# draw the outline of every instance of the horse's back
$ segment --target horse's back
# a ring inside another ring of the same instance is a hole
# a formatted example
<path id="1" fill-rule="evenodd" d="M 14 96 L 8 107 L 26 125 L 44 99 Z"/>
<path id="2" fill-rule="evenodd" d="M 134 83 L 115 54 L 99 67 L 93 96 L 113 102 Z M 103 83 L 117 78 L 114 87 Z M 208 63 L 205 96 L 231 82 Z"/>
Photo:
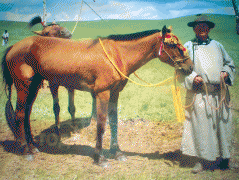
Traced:
<path id="1" fill-rule="evenodd" d="M 89 90 L 95 87 L 95 82 L 98 77 L 104 77 L 104 79 L 111 79 L 114 70 L 111 65 L 110 61 L 105 61 L 105 55 L 103 51 L 102 52 L 102 47 L 93 40 L 79 41 L 70 40 L 66 39 L 55 38 L 41 37 L 37 37 L 35 40 L 31 50 L 31 53 L 35 59 L 38 67 L 38 72 L 46 79 L 53 83 L 76 89 Z M 102 79 L 100 84 L 104 84 Z"/>
<path id="2" fill-rule="evenodd" d="M 38 72 L 43 78 L 48 80 L 53 83 L 76 89 L 89 90 L 97 86 L 99 89 L 104 88 L 115 81 L 115 78 L 119 79 L 119 74 L 113 67 L 110 61 L 107 59 L 105 54 L 97 40 L 76 41 L 67 39 L 46 37 L 34 36 L 25 39 L 15 44 L 9 55 L 9 60 L 15 66 L 12 66 L 15 75 L 25 80 Z"/>
<path id="3" fill-rule="evenodd" d="M 34 42 L 35 38 L 35 36 L 31 36 L 31 37 L 26 38 L 20 41 L 13 45 L 11 49 L 8 53 L 6 57 L 6 61 L 16 61 L 16 59 L 17 57 L 19 62 L 19 57 L 21 57 L 28 53 L 29 53 L 30 49 Z"/>

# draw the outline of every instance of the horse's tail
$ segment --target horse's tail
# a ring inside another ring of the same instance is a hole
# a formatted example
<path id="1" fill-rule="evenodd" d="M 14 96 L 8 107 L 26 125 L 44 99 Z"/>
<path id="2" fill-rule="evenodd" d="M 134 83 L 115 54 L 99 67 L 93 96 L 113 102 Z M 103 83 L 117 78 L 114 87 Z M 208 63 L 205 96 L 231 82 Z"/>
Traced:
<path id="1" fill-rule="evenodd" d="M 7 48 L 4 55 L 2 59 L 2 69 L 3 81 L 5 84 L 5 91 L 7 91 L 7 87 L 10 92 L 9 93 L 11 92 L 11 87 L 13 84 L 13 80 L 11 76 L 10 72 L 7 65 L 6 58 L 7 55 L 10 50 L 11 50 L 12 46 L 11 46 Z"/>
<path id="2" fill-rule="evenodd" d="M 30 28 L 39 23 L 41 23 L 43 26 L 42 20 L 40 16 L 35 16 L 37 17 L 32 18 L 28 24 L 29 28 Z"/>
<path id="3" fill-rule="evenodd" d="M 13 78 L 12 78 L 9 70 L 7 65 L 6 58 L 7 55 L 10 50 L 11 50 L 12 46 L 11 46 L 7 48 L 4 55 L 2 59 L 2 69 L 3 81 L 5 84 L 5 91 L 7 95 L 7 89 L 8 91 L 8 100 L 5 107 L 5 113 L 6 119 L 10 128 L 14 134 L 14 135 L 17 139 L 17 134 L 16 132 L 18 128 L 17 127 L 15 120 L 15 115 L 11 102 L 11 93 L 13 82 Z"/>

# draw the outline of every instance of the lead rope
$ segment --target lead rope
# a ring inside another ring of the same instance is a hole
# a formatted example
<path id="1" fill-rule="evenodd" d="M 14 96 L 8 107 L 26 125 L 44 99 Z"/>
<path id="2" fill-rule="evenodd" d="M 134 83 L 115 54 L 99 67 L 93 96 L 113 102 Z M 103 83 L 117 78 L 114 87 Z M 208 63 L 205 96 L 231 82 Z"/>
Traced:
<path id="1" fill-rule="evenodd" d="M 229 103 L 227 105 L 226 98 L 226 94 L 228 87 L 228 86 L 225 82 L 224 78 L 222 78 L 224 87 L 225 89 L 225 97 L 224 101 L 225 105 L 229 108 L 231 108 L 233 105 L 229 99 Z"/>
<path id="2" fill-rule="evenodd" d="M 225 82 L 224 78 L 221 77 L 220 85 L 221 91 L 221 99 L 219 104 L 218 107 L 214 107 L 210 102 L 209 99 L 209 95 L 207 86 L 205 82 L 206 81 L 203 81 L 203 85 L 205 90 L 206 96 L 207 101 L 209 106 L 215 110 L 216 110 L 216 111 L 220 109 L 223 103 L 224 102 L 227 107 L 230 108 L 232 107 L 232 104 L 230 100 L 228 104 L 226 101 L 226 93 L 228 86 Z M 196 93 L 194 93 L 194 96 L 192 101 L 188 106 L 184 106 L 185 109 L 191 107 L 195 103 L 196 97 Z"/>
<path id="3" fill-rule="evenodd" d="M 206 96 L 208 103 L 211 107 L 212 108 L 217 111 L 218 110 L 220 109 L 223 103 L 224 102 L 227 107 L 230 108 L 232 107 L 232 105 L 230 101 L 227 105 L 226 100 L 226 93 L 228 86 L 227 86 L 223 77 L 219 77 L 221 78 L 220 85 L 221 95 L 221 99 L 219 104 L 218 107 L 214 107 L 209 101 L 209 96 L 207 86 L 205 82 L 203 81 L 204 86 L 205 88 Z"/>
<path id="4" fill-rule="evenodd" d="M 184 108 L 182 104 L 181 95 L 180 89 L 177 85 L 177 72 L 175 69 L 174 78 L 174 87 L 172 84 L 171 88 L 173 96 L 173 101 L 176 115 L 178 122 L 183 122 L 185 119 L 185 115 Z"/>

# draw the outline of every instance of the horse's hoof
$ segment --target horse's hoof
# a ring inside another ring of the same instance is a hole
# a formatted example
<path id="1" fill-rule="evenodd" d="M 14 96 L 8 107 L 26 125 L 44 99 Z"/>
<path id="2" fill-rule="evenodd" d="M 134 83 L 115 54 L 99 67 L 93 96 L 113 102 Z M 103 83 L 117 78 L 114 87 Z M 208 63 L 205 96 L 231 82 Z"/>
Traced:
<path id="1" fill-rule="evenodd" d="M 121 151 L 117 151 L 115 155 L 115 159 L 119 161 L 127 161 L 127 156 L 123 153 Z"/>
<path id="2" fill-rule="evenodd" d="M 111 167 L 109 162 L 107 160 L 105 161 L 99 162 L 98 165 L 103 168 L 107 169 Z"/>
<path id="3" fill-rule="evenodd" d="M 95 154 L 94 157 L 94 164 L 95 164 L 103 168 L 109 168 L 110 166 L 110 165 L 106 158 L 105 157 L 105 156 L 97 154 Z"/>
<path id="4" fill-rule="evenodd" d="M 33 150 L 33 153 L 39 153 L 40 152 L 38 148 L 33 148 L 32 152 Z"/>
<path id="5" fill-rule="evenodd" d="M 26 154 L 25 157 L 25 159 L 29 161 L 33 161 L 34 159 L 34 155 L 32 154 Z"/>

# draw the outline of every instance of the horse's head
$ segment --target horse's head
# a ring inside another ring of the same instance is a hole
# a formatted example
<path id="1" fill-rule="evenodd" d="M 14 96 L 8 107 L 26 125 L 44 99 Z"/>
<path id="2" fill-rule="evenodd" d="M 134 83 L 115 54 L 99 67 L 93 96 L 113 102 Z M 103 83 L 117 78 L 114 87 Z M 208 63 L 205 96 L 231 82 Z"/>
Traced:
<path id="1" fill-rule="evenodd" d="M 191 74 L 191 73 L 193 69 L 193 64 L 189 56 L 185 47 L 181 44 L 179 40 L 175 35 L 171 33 L 172 29 L 171 28 L 167 29 L 165 25 L 162 30 L 162 38 L 159 51 L 159 56 L 160 60 L 176 68 L 177 71 L 186 75 Z"/>
<path id="2" fill-rule="evenodd" d="M 29 23 L 29 26 L 30 28 L 36 24 L 41 23 L 43 26 L 43 30 L 41 31 L 33 31 L 33 33 L 34 33 L 41 36 L 55 37 L 64 38 L 70 39 L 72 35 L 70 31 L 65 28 L 60 26 L 59 24 L 53 23 L 49 25 L 45 26 L 43 24 L 42 20 L 40 16 L 38 16 L 34 17 Z"/>
<path id="3" fill-rule="evenodd" d="M 65 28 L 60 26 L 61 25 L 56 24 L 52 24 L 54 25 L 45 26 L 42 31 L 34 31 L 34 33 L 38 35 L 52 37 L 56 37 L 70 39 L 72 35 L 70 31 Z"/>

